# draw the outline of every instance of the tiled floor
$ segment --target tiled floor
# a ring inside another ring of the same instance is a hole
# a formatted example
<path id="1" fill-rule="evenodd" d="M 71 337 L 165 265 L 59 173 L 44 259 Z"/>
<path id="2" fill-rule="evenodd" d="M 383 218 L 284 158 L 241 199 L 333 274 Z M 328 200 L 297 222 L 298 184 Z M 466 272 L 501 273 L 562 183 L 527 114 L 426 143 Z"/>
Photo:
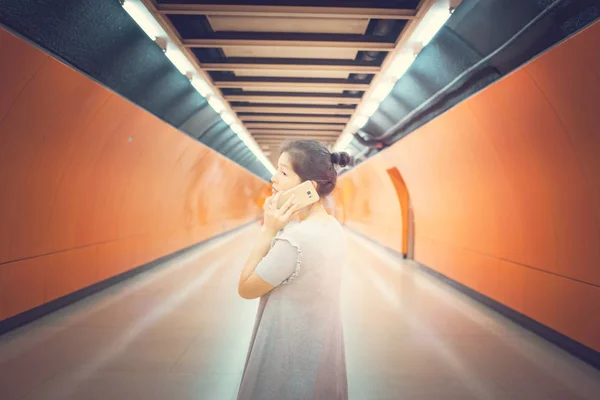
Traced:
<path id="1" fill-rule="evenodd" d="M 205 245 L 161 266 L 95 295 L 0 338 L 0 399 L 210 399 L 220 400 L 235 399 L 250 337 L 258 300 L 248 301 L 236 296 L 237 279 L 258 227 L 251 227 Z M 346 272 L 343 298 L 350 399 L 600 399 L 600 372 L 581 362 L 419 270 L 409 262 L 402 261 L 352 233 L 348 233 L 353 262 Z"/>

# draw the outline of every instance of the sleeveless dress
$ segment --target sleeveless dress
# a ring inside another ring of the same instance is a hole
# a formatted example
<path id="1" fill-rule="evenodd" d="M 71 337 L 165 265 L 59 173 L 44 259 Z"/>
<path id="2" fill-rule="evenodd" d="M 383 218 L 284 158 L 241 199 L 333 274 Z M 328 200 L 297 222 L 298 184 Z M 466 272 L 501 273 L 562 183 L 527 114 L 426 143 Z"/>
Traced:
<path id="1" fill-rule="evenodd" d="M 276 287 L 260 299 L 257 315 L 237 400 L 298 400 L 303 399 L 344 400 L 348 399 L 346 367 L 340 298 L 342 270 L 346 264 L 347 250 L 343 229 L 335 218 L 330 217 L 326 220 L 308 220 L 290 223 L 273 239 L 269 252 L 257 266 L 256 271 L 260 277 Z"/>

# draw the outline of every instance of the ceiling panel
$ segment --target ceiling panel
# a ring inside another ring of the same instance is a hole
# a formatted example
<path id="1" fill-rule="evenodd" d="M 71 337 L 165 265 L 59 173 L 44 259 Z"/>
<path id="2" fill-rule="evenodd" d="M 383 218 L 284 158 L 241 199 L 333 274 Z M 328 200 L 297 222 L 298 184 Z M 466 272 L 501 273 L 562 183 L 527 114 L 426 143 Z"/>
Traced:
<path id="1" fill-rule="evenodd" d="M 254 16 L 250 17 L 238 16 L 228 16 L 221 15 L 217 16 L 206 16 L 214 32 L 277 32 L 300 33 L 327 33 L 350 34 L 365 34 L 367 28 L 370 20 L 369 18 L 344 19 L 324 18 L 296 17 L 280 18 L 282 17 L 262 17 Z"/>
<path id="2" fill-rule="evenodd" d="M 252 58 L 286 58 L 321 59 L 341 59 L 354 60 L 358 54 L 358 50 L 352 49 L 318 48 L 308 47 L 270 47 L 248 46 L 233 46 L 222 49 L 227 57 Z"/>
<path id="3" fill-rule="evenodd" d="M 301 116 L 296 115 L 294 116 L 284 115 L 280 116 L 274 115 L 245 115 L 240 117 L 240 119 L 245 122 L 254 122 L 258 121 L 263 122 L 271 122 L 275 121 L 280 122 L 301 122 L 324 123 L 344 123 L 348 122 L 349 117 L 340 117 L 318 116 Z"/>
<path id="4" fill-rule="evenodd" d="M 342 88 L 326 87 L 320 87 L 316 86 L 310 87 L 283 87 L 275 85 L 264 86 L 240 87 L 245 91 L 270 92 L 280 91 L 281 92 L 310 93 L 310 92 L 317 93 L 343 93 L 346 89 Z"/>
<path id="5" fill-rule="evenodd" d="M 245 77 L 276 77 L 299 78 L 321 78 L 348 79 L 350 74 L 349 72 L 339 71 L 312 71 L 300 70 L 296 71 L 292 70 L 274 70 L 265 69 L 261 70 L 254 70 L 236 71 L 234 72 L 236 76 Z"/>
<path id="6" fill-rule="evenodd" d="M 177 32 L 180 45 L 195 56 L 200 67 L 209 74 L 220 97 L 226 101 L 250 134 L 263 141 L 266 135 L 278 134 L 277 141 L 287 138 L 314 137 L 325 142 L 335 142 L 344 129 L 385 66 L 385 61 L 402 40 L 403 34 L 412 32 L 423 10 L 436 0 L 384 0 L 376 2 L 364 0 L 254 0 L 250 1 L 232 0 L 211 2 L 207 0 L 143 0 L 146 5 L 154 3 L 154 12 L 167 24 L 171 24 Z M 229 145 L 229 140 L 215 138 L 216 144 L 223 148 Z"/>
<path id="7" fill-rule="evenodd" d="M 261 81 L 259 85 L 222 87 L 245 95 L 256 93 L 263 95 L 246 103 L 233 99 L 229 105 L 239 115 L 292 115 L 351 116 L 360 105 L 309 104 L 301 95 L 307 93 L 336 95 L 348 99 L 363 98 L 377 82 L 394 47 L 413 30 L 432 0 L 245 0 L 141 0 L 176 44 L 209 83 L 230 80 Z M 235 145 L 236 139 L 198 92 L 123 8 L 122 2 L 85 0 L 76 7 L 68 5 L 76 2 L 47 2 L 31 0 L 4 0 L 0 9 L 0 22 L 4 26 L 52 53 L 112 90 L 193 137 L 208 144 L 215 143 L 237 161 L 243 156 L 251 160 L 252 155 L 241 140 Z M 420 52 L 419 57 L 364 127 L 363 132 L 375 137 L 392 132 L 396 140 L 498 78 L 597 19 L 599 10 L 594 0 L 566 1 L 534 23 L 528 26 L 552 1 L 489 0 L 465 2 L 455 11 L 443 30 Z M 518 32 L 525 32 L 520 40 L 492 57 L 487 66 L 496 76 L 478 76 L 477 85 L 470 81 L 468 89 L 458 88 L 440 103 L 432 102 L 418 119 L 407 118 L 427 100 L 481 58 L 488 56 Z M 282 128 L 251 128 L 257 137 L 274 130 L 288 138 L 311 133 L 314 129 Z M 271 50 L 266 59 L 255 51 L 243 59 L 226 52 L 245 45 Z M 328 46 L 333 50 L 308 61 L 297 49 L 321 49 Z M 359 88 L 314 85 L 311 90 L 312 81 L 367 85 Z M 295 94 L 299 102 L 278 103 L 278 98 Z M 253 119 L 244 122 L 284 122 L 279 120 Z M 354 58 L 342 54 L 351 50 Z M 270 95 L 271 101 L 261 102 Z"/>

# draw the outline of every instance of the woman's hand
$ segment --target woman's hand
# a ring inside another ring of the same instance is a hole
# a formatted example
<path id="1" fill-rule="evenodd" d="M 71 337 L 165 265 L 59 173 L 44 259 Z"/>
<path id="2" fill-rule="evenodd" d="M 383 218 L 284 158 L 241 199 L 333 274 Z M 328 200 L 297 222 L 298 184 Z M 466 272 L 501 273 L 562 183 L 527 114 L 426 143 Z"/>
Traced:
<path id="1" fill-rule="evenodd" d="M 289 223 L 300 209 L 294 196 L 292 196 L 279 208 L 277 208 L 280 193 L 278 193 L 274 196 L 267 198 L 264 204 L 264 229 L 267 230 L 275 235 Z"/>

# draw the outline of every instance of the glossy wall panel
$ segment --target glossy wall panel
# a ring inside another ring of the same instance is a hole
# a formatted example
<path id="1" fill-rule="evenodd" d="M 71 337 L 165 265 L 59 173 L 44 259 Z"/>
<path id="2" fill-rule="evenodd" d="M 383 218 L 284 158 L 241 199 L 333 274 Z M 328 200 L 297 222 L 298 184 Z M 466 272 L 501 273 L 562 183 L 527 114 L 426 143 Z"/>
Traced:
<path id="1" fill-rule="evenodd" d="M 263 193 L 266 183 L 248 171 L 36 48 L 0 29 L 0 52 L 11 55 L 0 62 L 0 207 L 0 320 L 9 317 L 102 280 L 159 258 L 260 217 L 260 209 L 254 200 Z"/>
<path id="2" fill-rule="evenodd" d="M 344 194 L 346 223 L 397 251 L 402 250 L 396 238 L 387 234 L 393 220 L 398 231 L 402 229 L 397 206 L 392 206 L 397 196 L 391 191 L 387 169 L 397 167 L 406 184 L 414 207 L 416 236 L 415 251 L 416 260 L 596 350 L 600 350 L 600 310 L 592 304 L 600 304 L 600 118 L 600 60 L 597 49 L 600 38 L 600 23 L 596 23 L 422 127 L 341 178 L 338 191 Z M 385 203 L 390 204 L 388 212 L 380 211 Z M 359 185 L 367 179 L 373 179 L 369 185 Z M 379 209 L 375 218 L 373 209 Z"/>
<path id="3" fill-rule="evenodd" d="M 396 190 L 392 181 L 386 171 L 387 167 L 383 164 L 383 160 L 376 157 L 364 163 L 348 174 L 340 177 L 333 198 L 342 203 L 344 211 L 343 219 L 338 216 L 349 227 L 378 241 L 383 244 L 400 252 L 402 251 L 402 225 L 397 222 L 402 220 L 402 213 Z"/>

